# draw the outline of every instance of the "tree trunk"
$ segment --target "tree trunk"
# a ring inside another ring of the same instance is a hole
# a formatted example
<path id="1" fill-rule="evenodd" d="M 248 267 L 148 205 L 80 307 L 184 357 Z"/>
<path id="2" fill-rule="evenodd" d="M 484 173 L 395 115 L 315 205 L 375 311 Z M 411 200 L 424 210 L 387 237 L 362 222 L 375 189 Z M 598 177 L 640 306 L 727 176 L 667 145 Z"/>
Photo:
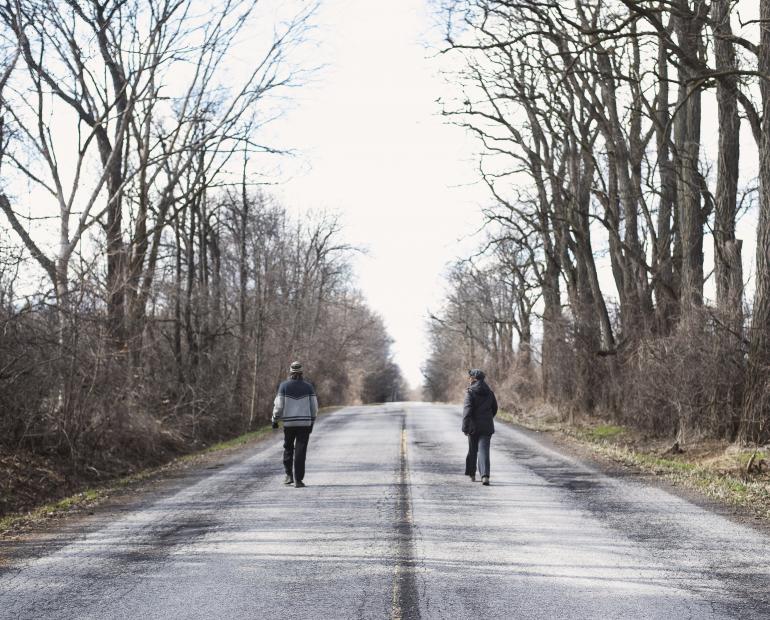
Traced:
<path id="1" fill-rule="evenodd" d="M 248 158 L 244 155 L 241 189 L 241 204 L 232 214 L 237 223 L 238 261 L 238 331 L 239 335 L 235 361 L 234 386 L 231 397 L 237 404 L 238 410 L 242 412 L 244 400 L 242 396 L 245 356 L 245 350 L 247 338 L 247 327 L 246 323 L 248 308 L 247 290 L 248 268 L 247 250 L 249 211 L 249 199 L 247 191 L 246 174 Z M 250 410 L 248 426 L 250 428 L 254 412 Z"/>
<path id="2" fill-rule="evenodd" d="M 762 106 L 762 119 L 759 149 L 759 191 L 760 195 L 756 265 L 756 285 L 751 326 L 749 334 L 749 353 L 746 385 L 740 435 L 743 441 L 763 443 L 770 437 L 768 426 L 770 403 L 770 217 L 770 83 L 764 79 L 759 81 Z M 770 28 L 762 26 L 759 51 L 758 70 L 765 75 L 770 74 Z M 760 19 L 763 24 L 770 24 L 770 0 L 760 0 Z"/>
<path id="3" fill-rule="evenodd" d="M 682 254 L 680 299 L 683 313 L 703 303 L 703 225 L 700 195 L 699 156 L 701 132 L 701 100 L 700 85 L 696 83 L 697 76 L 686 62 L 681 62 L 678 70 L 679 90 L 675 130 L 678 169 L 677 198 Z M 678 0 L 675 7 L 675 30 L 680 46 L 689 57 L 699 59 L 702 55 L 702 30 L 704 22 L 705 7 L 702 0 L 697 0 L 691 10 L 688 0 Z"/>
<path id="4" fill-rule="evenodd" d="M 659 89 L 656 100 L 656 144 L 660 169 L 660 200 L 658 214 L 656 243 L 653 248 L 654 288 L 657 311 L 657 329 L 663 335 L 670 333 L 678 299 L 678 294 L 674 283 L 672 253 L 672 243 L 675 231 L 672 227 L 672 214 L 675 210 L 676 188 L 676 174 L 670 155 L 670 142 L 671 138 L 669 101 L 668 62 L 665 43 L 659 37 L 658 54 Z"/>
<path id="5" fill-rule="evenodd" d="M 175 290 L 174 299 L 174 319 L 172 345 L 176 368 L 178 387 L 181 387 L 185 381 L 185 375 L 183 365 L 182 338 L 182 284 L 183 280 L 182 273 L 182 251 L 183 253 L 182 243 L 183 221 L 177 221 L 174 223 L 175 245 L 175 271 L 174 286 Z"/>
<path id="6" fill-rule="evenodd" d="M 558 262 L 546 254 L 546 266 L 543 287 L 543 299 L 544 305 L 543 320 L 542 371 L 542 387 L 543 395 L 546 400 L 553 401 L 558 395 L 558 381 L 556 375 L 558 365 L 559 343 L 563 336 L 563 324 L 561 307 L 559 273 Z"/>
<path id="7" fill-rule="evenodd" d="M 742 306 L 743 302 L 741 245 L 735 238 L 736 210 L 740 151 L 740 120 L 737 101 L 737 78 L 727 75 L 717 83 L 719 146 L 717 165 L 717 182 L 715 200 L 714 240 L 717 305 L 723 315 L 730 318 L 731 327 L 739 333 L 742 329 L 743 317 Z M 736 70 L 735 50 L 732 42 L 726 38 L 732 34 L 730 22 L 731 0 L 712 0 L 712 15 L 714 23 L 714 48 L 716 71 L 727 72 Z"/>

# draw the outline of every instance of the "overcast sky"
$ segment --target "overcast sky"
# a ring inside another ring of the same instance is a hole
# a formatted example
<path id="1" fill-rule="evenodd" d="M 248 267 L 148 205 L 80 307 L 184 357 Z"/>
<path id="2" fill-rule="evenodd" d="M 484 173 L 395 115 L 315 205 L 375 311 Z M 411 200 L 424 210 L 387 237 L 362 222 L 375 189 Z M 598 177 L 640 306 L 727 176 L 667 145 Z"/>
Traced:
<path id="1" fill-rule="evenodd" d="M 282 142 L 300 151 L 299 160 L 285 164 L 292 177 L 276 191 L 290 208 L 338 210 L 344 218 L 346 239 L 369 250 L 357 263 L 358 283 L 373 309 L 381 314 L 394 340 L 395 358 L 413 387 L 421 383 L 419 370 L 426 354 L 425 325 L 428 309 L 437 310 L 442 298 L 442 275 L 447 262 L 458 256 L 479 224 L 479 207 L 487 195 L 475 184 L 475 142 L 459 128 L 445 124 L 435 99 L 448 90 L 438 73 L 438 63 L 426 47 L 435 18 L 425 0 L 402 0 L 392 3 L 369 0 L 327 0 L 323 3 L 314 37 L 321 41 L 316 60 L 327 64 L 317 75 L 314 83 L 292 93 L 298 98 L 295 109 L 271 127 Z"/>

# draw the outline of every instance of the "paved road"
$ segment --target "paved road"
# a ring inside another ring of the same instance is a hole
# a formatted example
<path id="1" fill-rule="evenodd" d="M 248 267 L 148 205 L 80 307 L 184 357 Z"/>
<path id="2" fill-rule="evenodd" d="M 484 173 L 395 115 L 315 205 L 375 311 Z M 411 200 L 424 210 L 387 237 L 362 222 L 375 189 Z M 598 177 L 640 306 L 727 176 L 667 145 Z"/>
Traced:
<path id="1" fill-rule="evenodd" d="M 311 439 L 305 490 L 281 485 L 279 438 L 261 444 L 247 458 L 182 479 L 174 489 L 155 494 L 123 514 L 97 517 L 81 525 L 63 542 L 32 546 L 30 556 L 0 569 L 0 618 L 244 618 L 337 619 L 438 618 L 770 618 L 770 545 L 767 537 L 656 488 L 606 476 L 539 443 L 529 435 L 500 424 L 492 446 L 492 486 L 484 487 L 461 476 L 465 448 L 456 407 L 412 404 L 348 409 L 321 418 Z"/>

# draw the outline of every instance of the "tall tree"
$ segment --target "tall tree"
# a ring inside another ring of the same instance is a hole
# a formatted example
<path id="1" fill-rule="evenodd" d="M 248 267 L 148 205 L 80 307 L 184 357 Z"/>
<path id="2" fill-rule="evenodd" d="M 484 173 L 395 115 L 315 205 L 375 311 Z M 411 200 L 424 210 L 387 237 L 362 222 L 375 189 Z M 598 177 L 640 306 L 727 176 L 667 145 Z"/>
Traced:
<path id="1" fill-rule="evenodd" d="M 767 388 L 770 383 L 770 26 L 770 0 L 760 0 L 760 43 L 758 49 L 758 71 L 761 77 L 759 81 L 762 109 L 759 137 L 759 212 L 757 236 L 756 273 L 756 284 L 749 335 L 749 351 L 747 377 L 741 433 L 742 438 L 747 441 L 764 442 L 770 437 L 770 393 Z"/>

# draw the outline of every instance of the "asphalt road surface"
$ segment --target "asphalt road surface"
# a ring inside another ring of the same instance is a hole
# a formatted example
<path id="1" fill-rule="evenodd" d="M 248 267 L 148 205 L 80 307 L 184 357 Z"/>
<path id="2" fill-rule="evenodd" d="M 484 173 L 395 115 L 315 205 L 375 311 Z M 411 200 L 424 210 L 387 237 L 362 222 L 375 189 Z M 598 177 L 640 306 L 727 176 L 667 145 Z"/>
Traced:
<path id="1" fill-rule="evenodd" d="M 293 619 L 398 618 L 602 618 L 770 618 L 770 544 L 767 536 L 655 487 L 607 475 L 547 447 L 531 435 L 500 424 L 492 442 L 492 486 L 484 487 L 463 476 L 465 445 L 457 407 L 393 403 L 382 407 L 348 408 L 320 419 L 310 441 L 305 489 L 282 486 L 280 432 L 236 461 L 190 474 L 170 489 L 155 493 L 116 513 L 95 515 L 53 542 L 29 543 L 29 551 L 0 569 L 0 618 L 161 618 Z"/>

